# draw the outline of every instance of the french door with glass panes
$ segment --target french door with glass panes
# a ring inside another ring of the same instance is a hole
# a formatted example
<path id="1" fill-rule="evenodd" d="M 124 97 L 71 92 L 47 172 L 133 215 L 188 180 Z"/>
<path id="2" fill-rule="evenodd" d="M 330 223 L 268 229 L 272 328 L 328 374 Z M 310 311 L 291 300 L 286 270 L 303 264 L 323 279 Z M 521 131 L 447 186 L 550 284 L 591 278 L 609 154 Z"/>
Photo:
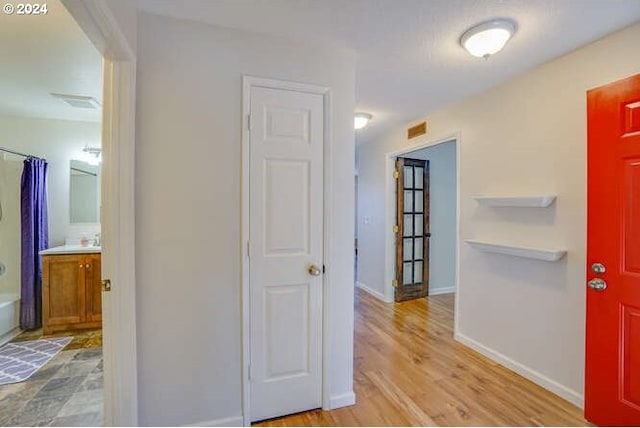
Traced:
<path id="1" fill-rule="evenodd" d="M 397 199 L 396 234 L 396 270 L 395 301 L 402 301 L 428 296 L 429 262 L 429 160 L 402 158 L 397 158 L 396 163 Z"/>

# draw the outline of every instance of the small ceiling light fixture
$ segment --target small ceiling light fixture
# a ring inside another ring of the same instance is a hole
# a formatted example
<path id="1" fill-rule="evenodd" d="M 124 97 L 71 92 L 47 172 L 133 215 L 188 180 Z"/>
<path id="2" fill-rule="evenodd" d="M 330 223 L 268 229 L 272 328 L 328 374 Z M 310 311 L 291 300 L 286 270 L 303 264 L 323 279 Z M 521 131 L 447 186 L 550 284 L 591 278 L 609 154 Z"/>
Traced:
<path id="1" fill-rule="evenodd" d="M 485 58 L 485 59 L 501 50 L 515 33 L 517 29 L 517 25 L 513 20 L 501 18 L 480 23 L 464 32 L 460 39 L 460 44 L 473 56 Z"/>
<path id="2" fill-rule="evenodd" d="M 368 122 L 372 119 L 372 115 L 367 113 L 356 113 L 354 117 L 354 128 L 357 130 L 361 129 L 367 126 Z"/>
<path id="3" fill-rule="evenodd" d="M 101 154 L 101 148 L 91 147 L 87 146 L 82 149 L 85 154 L 85 161 L 90 165 L 96 166 L 100 164 L 102 159 Z"/>

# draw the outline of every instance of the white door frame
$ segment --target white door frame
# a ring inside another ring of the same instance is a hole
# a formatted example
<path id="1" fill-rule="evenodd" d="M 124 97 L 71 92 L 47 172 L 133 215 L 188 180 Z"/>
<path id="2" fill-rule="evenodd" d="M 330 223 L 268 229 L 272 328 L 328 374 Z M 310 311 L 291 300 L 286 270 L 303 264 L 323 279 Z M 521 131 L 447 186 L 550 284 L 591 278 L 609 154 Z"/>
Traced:
<path id="1" fill-rule="evenodd" d="M 105 0 L 62 0 L 64 5 L 90 40 L 103 55 L 103 101 L 102 146 L 104 157 L 102 173 L 102 213 L 101 217 L 102 241 L 102 277 L 111 279 L 112 289 L 111 293 L 103 293 L 103 320 L 105 357 L 104 400 L 105 426 L 134 426 L 138 424 L 136 332 L 135 279 L 135 231 L 134 190 L 135 96 L 136 57 Z"/>
<path id="2" fill-rule="evenodd" d="M 329 258 L 330 238 L 330 226 L 329 215 L 331 211 L 330 196 L 332 188 L 331 167 L 331 88 L 309 84 L 269 79 L 243 75 L 242 134 L 242 147 L 241 154 L 242 162 L 241 191 L 242 195 L 241 200 L 242 223 L 241 227 L 242 271 L 241 309 L 242 317 L 242 397 L 243 421 L 245 426 L 251 426 L 250 386 L 249 375 L 250 351 L 250 285 L 249 276 L 250 266 L 248 254 L 250 197 L 249 188 L 250 166 L 250 133 L 248 129 L 248 120 L 250 112 L 250 104 L 251 88 L 256 87 L 294 91 L 322 95 L 324 107 L 324 135 L 323 196 L 324 200 L 323 217 L 323 262 L 327 268 L 323 278 L 322 327 L 322 408 L 330 408 L 328 374 L 330 373 L 329 324 L 328 310 L 330 277 L 331 269 L 327 265 Z"/>
<path id="3" fill-rule="evenodd" d="M 394 288 L 391 281 L 395 279 L 395 265 L 396 261 L 395 236 L 393 229 L 396 223 L 396 180 L 394 176 L 396 158 L 411 152 L 447 142 L 455 142 L 456 148 L 456 260 L 455 285 L 454 332 L 457 332 L 458 318 L 458 283 L 460 268 L 460 178 L 461 138 L 460 133 L 455 133 L 445 137 L 432 140 L 419 139 L 410 146 L 396 151 L 385 153 L 385 267 L 384 300 L 388 302 L 394 302 Z"/>

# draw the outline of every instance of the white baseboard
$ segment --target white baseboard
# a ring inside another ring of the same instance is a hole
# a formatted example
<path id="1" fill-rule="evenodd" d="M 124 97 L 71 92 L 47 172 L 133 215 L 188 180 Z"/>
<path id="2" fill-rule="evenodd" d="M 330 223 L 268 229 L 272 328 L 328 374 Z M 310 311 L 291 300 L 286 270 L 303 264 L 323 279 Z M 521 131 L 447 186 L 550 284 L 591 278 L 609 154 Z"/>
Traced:
<path id="1" fill-rule="evenodd" d="M 232 417 L 218 419 L 214 420 L 204 421 L 187 425 L 183 425 L 189 427 L 218 427 L 237 426 L 239 427 L 244 426 L 244 421 L 242 416 L 238 416 Z"/>
<path id="2" fill-rule="evenodd" d="M 391 303 L 392 301 L 387 299 L 383 294 L 377 291 L 370 288 L 365 284 L 361 282 L 357 281 L 356 282 L 356 287 L 357 287 L 377 298 L 382 301 L 386 303 Z"/>
<path id="3" fill-rule="evenodd" d="M 356 403 L 356 398 L 355 394 L 352 390 L 351 392 L 339 395 L 329 397 L 328 407 L 324 408 L 324 410 L 330 410 L 353 405 Z"/>
<path id="4" fill-rule="evenodd" d="M 22 330 L 18 327 L 17 327 L 12 330 L 8 332 L 1 336 L 0 337 L 0 346 L 1 346 L 9 342 L 22 333 Z"/>
<path id="5" fill-rule="evenodd" d="M 463 344 L 517 373 L 568 401 L 582 409 L 584 408 L 584 395 L 569 388 L 526 366 L 464 335 L 459 333 L 454 333 L 454 339 Z"/>
<path id="6" fill-rule="evenodd" d="M 451 286 L 449 287 L 445 287 L 429 289 L 429 296 L 433 296 L 437 295 L 454 293 L 456 292 L 456 288 L 455 286 Z"/>

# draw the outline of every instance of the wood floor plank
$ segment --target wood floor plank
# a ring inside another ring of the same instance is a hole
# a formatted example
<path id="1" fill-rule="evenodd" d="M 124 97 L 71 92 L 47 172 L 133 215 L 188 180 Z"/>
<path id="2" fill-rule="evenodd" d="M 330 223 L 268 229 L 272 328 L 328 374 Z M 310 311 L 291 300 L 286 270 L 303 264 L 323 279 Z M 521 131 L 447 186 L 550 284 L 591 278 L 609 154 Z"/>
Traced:
<path id="1" fill-rule="evenodd" d="M 465 346 L 453 340 L 454 294 L 448 294 L 398 303 L 385 303 L 356 288 L 354 375 L 354 388 L 357 400 L 356 405 L 330 411 L 315 410 L 258 423 L 257 426 L 581 426 L 589 424 L 583 419 L 581 410 L 557 396 Z"/>
<path id="2" fill-rule="evenodd" d="M 367 374 L 374 384 L 380 391 L 383 396 L 392 403 L 397 410 L 409 419 L 410 425 L 415 426 L 427 426 L 431 427 L 436 425 L 432 419 L 401 389 L 398 386 L 394 381 L 388 378 L 382 372 L 371 372 Z"/>

